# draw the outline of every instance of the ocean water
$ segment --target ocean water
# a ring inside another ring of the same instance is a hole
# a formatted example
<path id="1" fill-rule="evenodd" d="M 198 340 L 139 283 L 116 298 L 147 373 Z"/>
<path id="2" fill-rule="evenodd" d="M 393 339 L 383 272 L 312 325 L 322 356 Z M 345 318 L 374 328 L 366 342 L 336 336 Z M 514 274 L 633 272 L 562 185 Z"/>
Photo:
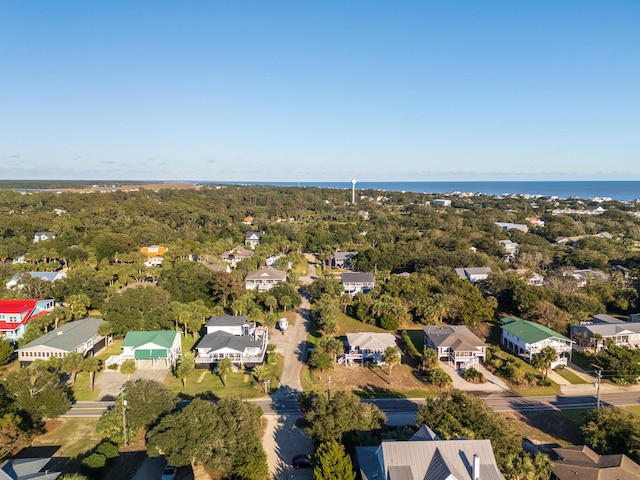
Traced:
<path id="1" fill-rule="evenodd" d="M 511 194 L 522 194 L 546 196 L 556 196 L 562 198 L 577 197 L 585 199 L 594 198 L 609 198 L 622 201 L 630 201 L 640 198 L 640 181 L 484 181 L 480 182 L 466 181 L 445 181 L 441 182 L 356 182 L 356 190 L 372 189 L 386 191 L 403 191 L 421 193 L 443 194 L 455 192 L 466 192 L 496 195 Z M 249 185 L 300 186 L 345 189 L 351 189 L 351 181 L 346 182 L 223 182 L 227 183 Z"/>

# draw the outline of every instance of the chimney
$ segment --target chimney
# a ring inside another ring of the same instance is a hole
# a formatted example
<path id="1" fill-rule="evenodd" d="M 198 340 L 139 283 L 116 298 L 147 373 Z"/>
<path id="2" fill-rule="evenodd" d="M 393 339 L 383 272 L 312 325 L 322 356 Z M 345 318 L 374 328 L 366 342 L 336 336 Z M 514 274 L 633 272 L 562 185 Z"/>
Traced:
<path id="1" fill-rule="evenodd" d="M 473 459 L 472 480 L 480 480 L 480 459 L 478 455 L 474 453 Z"/>

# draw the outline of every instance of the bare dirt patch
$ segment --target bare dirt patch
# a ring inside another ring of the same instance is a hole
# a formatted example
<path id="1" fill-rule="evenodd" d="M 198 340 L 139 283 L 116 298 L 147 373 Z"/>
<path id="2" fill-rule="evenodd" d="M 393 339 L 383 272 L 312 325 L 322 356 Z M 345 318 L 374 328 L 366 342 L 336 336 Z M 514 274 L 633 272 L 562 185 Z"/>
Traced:
<path id="1" fill-rule="evenodd" d="M 359 390 L 370 393 L 380 393 L 394 391 L 399 392 L 421 390 L 425 392 L 434 390 L 414 375 L 415 370 L 406 365 L 400 365 L 393 367 L 390 376 L 388 367 L 382 367 L 374 365 L 368 366 L 355 366 L 349 367 L 338 365 L 334 369 L 323 372 L 311 372 L 310 374 L 317 390 L 327 389 L 330 377 L 330 391 L 349 390 Z"/>

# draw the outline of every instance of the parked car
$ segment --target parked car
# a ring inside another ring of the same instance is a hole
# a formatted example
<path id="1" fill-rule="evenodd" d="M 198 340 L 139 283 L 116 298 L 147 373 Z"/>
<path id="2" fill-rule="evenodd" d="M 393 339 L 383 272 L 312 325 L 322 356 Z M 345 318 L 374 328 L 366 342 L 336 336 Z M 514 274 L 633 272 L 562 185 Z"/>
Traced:
<path id="1" fill-rule="evenodd" d="M 292 466 L 297 469 L 298 468 L 311 468 L 312 464 L 310 456 L 306 454 L 301 454 L 294 456 L 292 462 Z"/>
<path id="2" fill-rule="evenodd" d="M 172 465 L 167 464 L 164 468 L 161 476 L 161 480 L 174 480 L 176 476 L 176 467 L 170 466 Z"/>

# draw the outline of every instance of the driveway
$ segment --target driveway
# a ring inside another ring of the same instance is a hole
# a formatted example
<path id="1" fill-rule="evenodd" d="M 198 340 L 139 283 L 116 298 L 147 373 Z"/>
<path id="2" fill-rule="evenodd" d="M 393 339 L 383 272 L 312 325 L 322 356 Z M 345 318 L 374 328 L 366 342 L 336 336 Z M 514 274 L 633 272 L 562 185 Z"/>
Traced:
<path id="1" fill-rule="evenodd" d="M 127 375 L 123 375 L 118 371 L 106 369 L 96 376 L 95 383 L 95 387 L 99 392 L 98 396 L 99 400 L 114 400 L 120 393 L 124 385 L 128 380 Z M 170 370 L 167 369 L 139 369 L 131 375 L 131 382 L 139 379 L 154 380 L 162 384 Z"/>
<path id="2" fill-rule="evenodd" d="M 507 393 L 509 392 L 509 387 L 504 381 L 490 372 L 481 364 L 475 368 L 483 374 L 487 381 L 486 383 L 472 383 L 465 380 L 456 369 L 445 363 L 440 361 L 439 365 L 445 372 L 449 374 L 453 382 L 453 388 L 463 391 L 470 392 Z"/>
<path id="3" fill-rule="evenodd" d="M 298 454 L 312 454 L 314 450 L 312 441 L 304 431 L 294 425 L 299 415 L 270 415 L 265 417 L 267 421 L 267 425 L 263 439 L 263 443 L 267 456 L 270 472 L 273 480 L 304 480 L 313 478 L 312 469 L 296 469 L 291 466 L 291 459 Z"/>

